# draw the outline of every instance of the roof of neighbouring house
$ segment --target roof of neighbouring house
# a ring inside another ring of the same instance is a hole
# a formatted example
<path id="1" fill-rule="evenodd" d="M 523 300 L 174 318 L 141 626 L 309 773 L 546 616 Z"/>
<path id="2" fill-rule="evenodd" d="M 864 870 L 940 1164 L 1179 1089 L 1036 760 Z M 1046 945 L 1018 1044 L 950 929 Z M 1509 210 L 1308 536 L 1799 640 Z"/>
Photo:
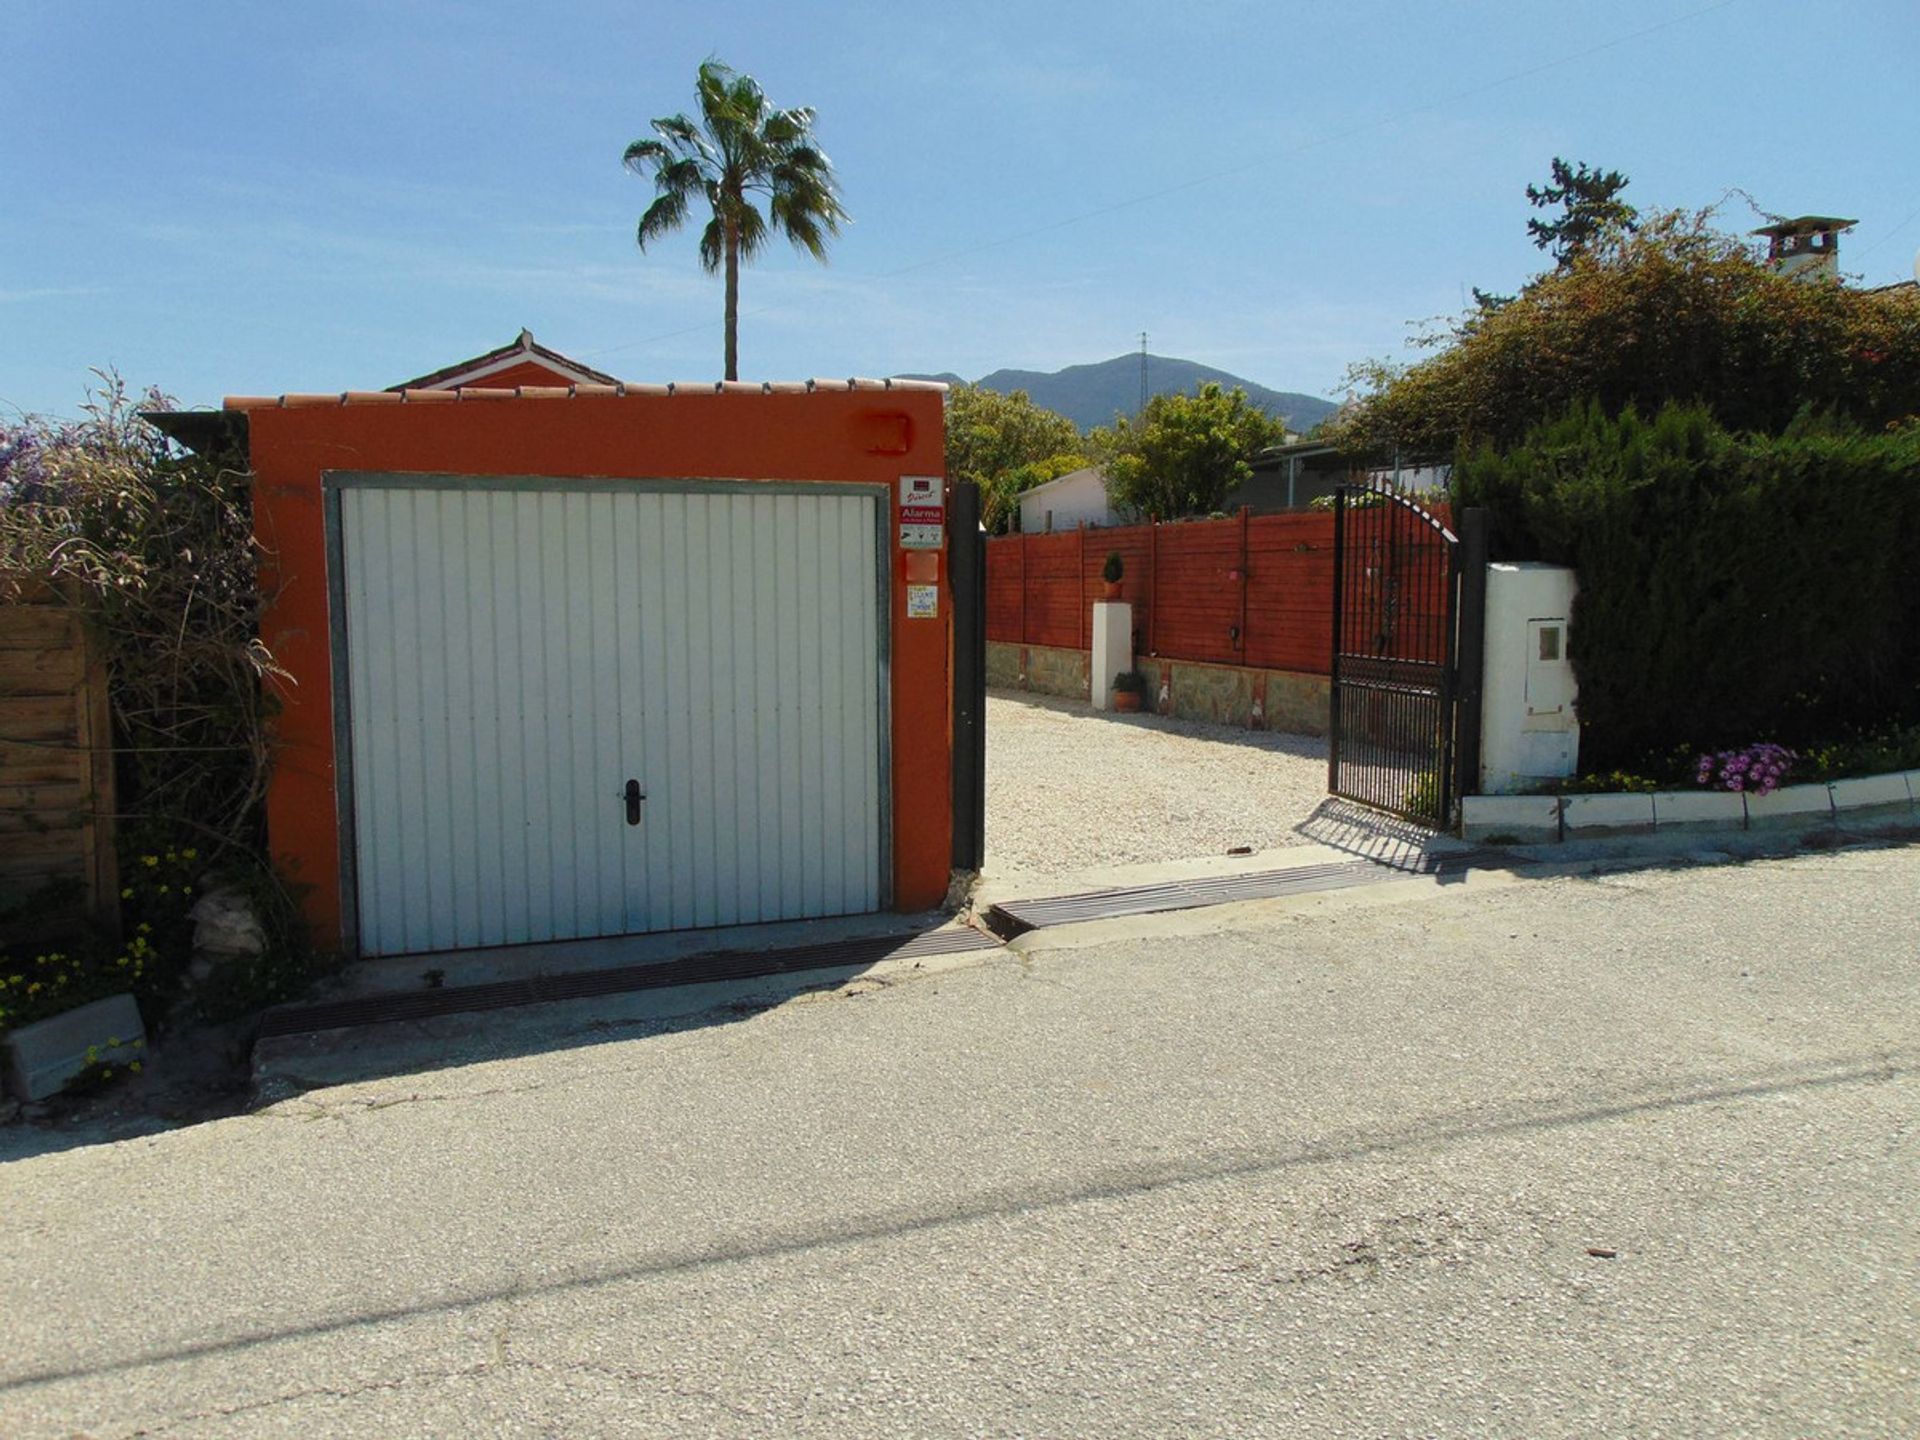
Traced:
<path id="1" fill-rule="evenodd" d="M 506 345 L 387 388 L 392 392 L 429 389 L 445 390 L 484 384 L 489 388 L 515 388 L 522 385 L 559 384 L 619 385 L 618 378 L 594 369 L 536 341 L 529 329 L 522 328 L 516 338 Z"/>
<path id="2" fill-rule="evenodd" d="M 1257 470 L 1270 469 L 1289 459 L 1305 460 L 1338 453 L 1336 447 L 1326 442 L 1309 439 L 1297 439 L 1286 443 L 1264 448 L 1255 454 L 1250 461 L 1251 467 Z"/>

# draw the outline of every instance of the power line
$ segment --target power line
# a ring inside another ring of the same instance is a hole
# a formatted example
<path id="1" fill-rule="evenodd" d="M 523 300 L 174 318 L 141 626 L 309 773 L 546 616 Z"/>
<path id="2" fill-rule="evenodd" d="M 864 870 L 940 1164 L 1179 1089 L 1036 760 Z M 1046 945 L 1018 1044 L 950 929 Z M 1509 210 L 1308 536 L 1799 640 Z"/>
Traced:
<path id="1" fill-rule="evenodd" d="M 1414 116 L 1472 99 L 1537 75 L 1601 54 L 1739 3 L 1735 0 L 1715 1 L 1596 44 L 1498 77 L 1330 134 L 1309 139 L 1245 162 L 963 248 L 941 252 L 896 269 L 871 273 L 867 279 L 891 279 L 1052 233 L 1278 163 L 1281 159 L 1385 129 Z M 579 354 L 584 359 L 607 355 L 710 330 L 710 323 L 702 323 Z M 743 313 L 748 316 L 765 315 L 777 307 L 767 306 Z"/>
<path id="2" fill-rule="evenodd" d="M 1899 233 L 1920 216 L 1920 208 L 1916 210 L 1889 230 L 1883 233 L 1880 238 L 1853 257 L 1856 262 L 1865 258 Z"/>

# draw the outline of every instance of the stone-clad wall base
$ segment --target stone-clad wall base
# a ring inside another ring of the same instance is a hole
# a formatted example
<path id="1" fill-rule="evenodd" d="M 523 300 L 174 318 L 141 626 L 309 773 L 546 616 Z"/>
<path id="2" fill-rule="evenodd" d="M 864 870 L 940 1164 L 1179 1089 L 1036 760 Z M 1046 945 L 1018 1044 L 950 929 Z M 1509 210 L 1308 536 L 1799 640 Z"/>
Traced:
<path id="1" fill-rule="evenodd" d="M 1135 664 L 1149 681 L 1148 707 L 1160 713 L 1229 726 L 1314 735 L 1326 734 L 1330 704 L 1330 683 L 1327 676 L 1143 656 Z M 989 641 L 987 665 L 988 685 L 999 690 L 1021 690 L 1085 700 L 1090 699 L 1087 655 L 1084 651 Z"/>

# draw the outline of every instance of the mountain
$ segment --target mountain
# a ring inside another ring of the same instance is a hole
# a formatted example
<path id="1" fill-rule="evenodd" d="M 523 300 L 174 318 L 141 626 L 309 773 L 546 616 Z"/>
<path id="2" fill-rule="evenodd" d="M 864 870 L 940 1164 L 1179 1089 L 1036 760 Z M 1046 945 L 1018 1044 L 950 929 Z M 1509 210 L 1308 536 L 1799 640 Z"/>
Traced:
<path id="1" fill-rule="evenodd" d="M 1118 412 L 1131 416 L 1140 408 L 1140 356 L 1136 352 L 1093 364 L 1071 366 L 1052 373 L 1001 368 L 971 383 L 1002 393 L 1024 389 L 1035 403 L 1066 416 L 1083 430 L 1111 423 Z M 1225 389 L 1242 388 L 1251 402 L 1273 415 L 1285 417 L 1290 429 L 1304 433 L 1336 410 L 1334 402 L 1302 393 L 1275 391 L 1218 369 L 1182 359 L 1148 355 L 1147 376 L 1151 394 L 1192 393 L 1203 381 L 1216 381 Z M 951 372 L 900 377 L 966 384 L 955 374 Z"/>

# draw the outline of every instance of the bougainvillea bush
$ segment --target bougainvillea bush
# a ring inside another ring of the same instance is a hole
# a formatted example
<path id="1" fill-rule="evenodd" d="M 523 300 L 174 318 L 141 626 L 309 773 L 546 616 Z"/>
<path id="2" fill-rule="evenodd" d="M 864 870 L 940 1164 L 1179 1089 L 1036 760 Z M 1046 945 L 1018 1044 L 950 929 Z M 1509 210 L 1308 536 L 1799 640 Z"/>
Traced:
<path id="1" fill-rule="evenodd" d="M 191 896 L 211 875 L 244 885 L 262 907 L 269 932 L 296 950 L 295 907 L 265 866 L 263 808 L 270 758 L 268 723 L 281 673 L 258 637 L 261 597 L 244 456 L 186 454 L 139 414 L 172 406 L 156 391 L 135 399 L 117 376 L 103 372 L 79 419 L 0 422 L 0 604 L 31 598 L 80 611 L 107 664 L 116 774 L 116 840 L 121 872 L 124 945 L 18 946 L 0 961 L 13 1016 L 44 1009 L 57 990 L 84 1000 L 103 983 L 135 991 L 151 1002 L 177 983 L 191 948 Z"/>

